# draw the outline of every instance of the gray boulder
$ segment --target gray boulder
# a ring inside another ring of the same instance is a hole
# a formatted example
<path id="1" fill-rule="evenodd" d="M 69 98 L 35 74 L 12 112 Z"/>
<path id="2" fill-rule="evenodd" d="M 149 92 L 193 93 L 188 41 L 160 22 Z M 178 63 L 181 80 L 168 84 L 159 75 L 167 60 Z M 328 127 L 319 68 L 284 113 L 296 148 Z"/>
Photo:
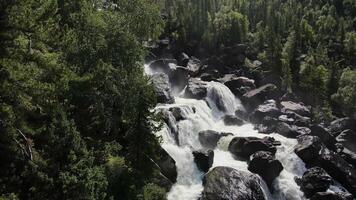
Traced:
<path id="1" fill-rule="evenodd" d="M 203 131 L 199 132 L 199 140 L 202 146 L 208 149 L 212 149 L 212 150 L 216 148 L 218 142 L 221 138 L 226 136 L 233 135 L 232 133 L 221 133 L 211 130 L 205 130 L 207 131 Z"/>
<path id="2" fill-rule="evenodd" d="M 171 92 L 171 91 L 169 83 L 168 75 L 167 75 L 163 73 L 157 73 L 151 76 L 152 80 L 158 103 L 174 103 L 174 98 Z"/>
<path id="3" fill-rule="evenodd" d="M 205 98 L 207 95 L 207 84 L 204 82 L 198 79 L 194 78 L 190 78 L 188 82 L 188 84 L 185 90 L 185 97 L 189 98 L 196 99 L 200 100 Z"/>
<path id="4" fill-rule="evenodd" d="M 247 172 L 239 171 L 232 168 L 226 167 L 216 167 L 209 172 L 204 176 L 203 183 L 204 189 L 201 196 L 200 200 L 256 200 L 266 200 L 262 189 L 261 180 L 255 175 L 251 173 Z"/>

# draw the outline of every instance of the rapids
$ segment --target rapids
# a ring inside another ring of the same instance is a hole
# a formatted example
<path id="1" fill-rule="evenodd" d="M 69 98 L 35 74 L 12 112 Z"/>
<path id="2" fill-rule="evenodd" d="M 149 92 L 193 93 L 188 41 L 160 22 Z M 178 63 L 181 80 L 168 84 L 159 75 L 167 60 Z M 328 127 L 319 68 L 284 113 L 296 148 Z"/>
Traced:
<path id="1" fill-rule="evenodd" d="M 174 134 L 170 130 L 167 124 L 156 134 L 162 137 L 162 146 L 176 162 L 178 173 L 177 183 L 174 184 L 171 190 L 168 194 L 168 200 L 197 200 L 203 189 L 202 181 L 204 174 L 197 169 L 192 153 L 194 151 L 203 149 L 199 141 L 198 132 L 206 130 L 214 130 L 220 132 L 226 132 L 233 133 L 233 136 L 229 136 L 221 138 L 216 149 L 214 151 L 215 154 L 212 168 L 218 166 L 226 166 L 247 172 L 247 162 L 234 159 L 228 150 L 229 143 L 233 137 L 237 136 L 246 137 L 251 136 L 261 138 L 267 136 L 255 130 L 253 124 L 245 124 L 241 126 L 225 126 L 222 117 L 227 114 L 234 114 L 235 110 L 244 108 L 241 103 L 224 84 L 213 82 L 207 82 L 208 86 L 207 98 L 203 100 L 187 99 L 182 96 L 183 92 L 175 94 L 175 104 L 159 104 L 154 110 L 168 110 L 172 107 L 180 107 L 183 113 L 185 119 L 180 121 L 170 120 L 174 124 L 178 133 L 178 137 L 179 145 L 177 145 Z M 294 152 L 294 147 L 297 143 L 296 139 L 292 139 L 286 138 L 278 134 L 268 134 L 283 144 L 277 147 L 276 157 L 283 164 L 284 169 L 279 176 L 273 183 L 273 191 L 269 191 L 265 185 L 264 188 L 266 199 L 289 200 L 300 200 L 305 199 L 299 187 L 294 180 L 294 176 L 302 176 L 306 169 L 304 164 Z M 145 69 L 146 74 L 155 73 L 146 66 Z"/>

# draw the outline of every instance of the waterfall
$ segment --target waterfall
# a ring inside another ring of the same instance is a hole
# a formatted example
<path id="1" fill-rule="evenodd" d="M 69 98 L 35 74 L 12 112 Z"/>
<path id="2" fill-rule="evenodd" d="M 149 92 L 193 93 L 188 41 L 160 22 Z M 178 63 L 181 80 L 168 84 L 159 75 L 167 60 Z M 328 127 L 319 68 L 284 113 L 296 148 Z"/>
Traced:
<path id="1" fill-rule="evenodd" d="M 168 194 L 168 200 L 197 200 L 203 190 L 202 179 L 204 174 L 197 169 L 192 153 L 193 151 L 204 149 L 199 141 L 198 134 L 200 131 L 209 130 L 232 133 L 232 136 L 222 137 L 218 143 L 217 147 L 214 151 L 215 154 L 212 168 L 218 166 L 227 166 L 244 171 L 248 171 L 246 161 L 236 160 L 228 150 L 228 146 L 233 137 L 255 137 L 262 138 L 267 135 L 259 133 L 252 124 L 245 124 L 241 126 L 226 126 L 221 118 L 225 115 L 233 115 L 237 109 L 243 109 L 241 103 L 224 84 L 213 82 L 208 82 L 207 95 L 206 99 L 201 100 L 187 99 L 178 94 L 175 97 L 175 104 L 170 104 L 158 105 L 155 109 L 166 110 L 175 107 L 181 108 L 185 119 L 176 122 L 179 145 L 174 141 L 175 137 L 166 126 L 156 134 L 162 136 L 163 140 L 162 146 L 176 162 L 178 173 L 177 183 L 174 184 L 171 190 Z M 284 168 L 279 177 L 277 177 L 273 184 L 274 191 L 271 195 L 269 191 L 265 185 L 264 187 L 266 199 L 289 200 L 301 200 L 306 199 L 294 180 L 294 176 L 301 176 L 306 170 L 304 164 L 294 152 L 294 147 L 297 143 L 296 139 L 292 139 L 286 138 L 278 134 L 271 134 L 267 136 L 273 137 L 282 143 L 277 149 L 276 157 L 283 164 Z M 146 73 L 151 74 L 154 73 L 146 69 Z"/>

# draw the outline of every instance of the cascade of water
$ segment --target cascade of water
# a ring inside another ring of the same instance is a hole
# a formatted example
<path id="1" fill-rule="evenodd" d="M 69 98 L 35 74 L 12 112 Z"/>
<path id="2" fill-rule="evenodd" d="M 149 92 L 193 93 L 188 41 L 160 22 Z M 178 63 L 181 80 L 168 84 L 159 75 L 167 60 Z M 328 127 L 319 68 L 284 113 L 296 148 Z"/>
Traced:
<path id="1" fill-rule="evenodd" d="M 228 166 L 239 170 L 248 171 L 246 162 L 237 160 L 227 150 L 229 144 L 233 137 L 257 137 L 261 138 L 267 136 L 257 132 L 251 124 L 246 124 L 242 126 L 226 126 L 221 117 L 225 115 L 231 115 L 235 113 L 235 110 L 242 107 L 240 102 L 225 85 L 215 82 L 208 82 L 207 98 L 204 100 L 187 99 L 175 96 L 175 104 L 160 105 L 155 109 L 163 109 L 168 110 L 173 107 L 177 107 L 181 108 L 184 119 L 176 122 L 179 146 L 175 143 L 174 136 L 166 125 L 160 132 L 156 133 L 162 136 L 163 140 L 162 146 L 176 162 L 178 173 L 177 183 L 172 188 L 168 195 L 168 200 L 197 200 L 200 194 L 203 189 L 202 182 L 203 173 L 198 170 L 193 157 L 192 152 L 203 148 L 199 142 L 198 133 L 204 130 L 215 130 L 219 132 L 227 132 L 234 135 L 221 138 L 215 151 L 213 167 L 220 166 Z M 293 151 L 293 148 L 297 142 L 295 139 L 289 139 L 277 134 L 268 135 L 283 143 L 277 150 L 276 157 L 283 164 L 284 168 L 280 175 L 273 183 L 274 192 L 271 195 L 267 189 L 265 189 L 266 198 L 282 200 L 286 199 L 297 200 L 305 199 L 297 184 L 294 182 L 294 176 L 301 176 L 306 170 L 304 164 Z M 146 69 L 146 73 L 151 74 L 154 72 Z"/>

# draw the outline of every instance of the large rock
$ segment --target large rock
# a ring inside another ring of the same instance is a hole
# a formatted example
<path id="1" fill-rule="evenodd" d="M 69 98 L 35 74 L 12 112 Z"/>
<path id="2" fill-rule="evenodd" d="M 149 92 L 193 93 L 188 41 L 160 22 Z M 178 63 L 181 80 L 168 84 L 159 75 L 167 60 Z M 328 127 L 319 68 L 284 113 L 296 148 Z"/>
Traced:
<path id="1" fill-rule="evenodd" d="M 163 73 L 155 73 L 157 74 L 152 75 L 152 80 L 154 87 L 155 92 L 157 97 L 157 102 L 160 103 L 174 103 L 174 98 L 172 95 L 169 83 L 169 80 L 167 75 Z"/>
<path id="2" fill-rule="evenodd" d="M 189 61 L 190 57 L 185 53 L 184 52 L 180 54 L 178 58 L 178 65 L 180 66 L 187 67 L 187 65 Z"/>
<path id="3" fill-rule="evenodd" d="M 266 101 L 262 104 L 257 107 L 254 111 L 250 117 L 250 120 L 255 123 L 260 123 L 264 117 L 268 116 L 271 117 L 278 117 L 280 113 L 279 108 L 278 110 L 277 105 L 275 100 L 271 99 Z"/>
<path id="4" fill-rule="evenodd" d="M 339 134 L 343 131 L 348 129 L 355 130 L 356 130 L 356 121 L 352 119 L 348 118 L 342 118 L 332 121 L 329 128 L 333 135 L 337 136 Z"/>
<path id="5" fill-rule="evenodd" d="M 318 125 L 313 125 L 311 128 L 311 135 L 318 136 L 325 145 L 330 149 L 335 149 L 335 145 L 336 141 L 335 139 L 328 130 L 323 127 L 324 126 Z"/>
<path id="6" fill-rule="evenodd" d="M 190 78 L 188 82 L 188 84 L 185 90 L 185 97 L 190 98 L 196 99 L 200 100 L 205 98 L 207 95 L 207 84 L 204 82 L 198 79 L 194 78 Z"/>
<path id="7" fill-rule="evenodd" d="M 292 112 L 296 113 L 303 116 L 310 116 L 310 110 L 305 106 L 301 103 L 297 103 L 290 101 L 283 101 L 279 104 L 281 105 L 281 110 L 283 113 Z"/>
<path id="8" fill-rule="evenodd" d="M 301 135 L 306 135 L 310 133 L 311 131 L 309 128 L 305 127 L 299 127 L 294 125 L 290 125 L 284 122 L 278 122 L 276 126 L 276 127 L 275 131 L 281 135 L 282 135 L 288 138 L 296 138 Z"/>
<path id="9" fill-rule="evenodd" d="M 353 196 L 350 194 L 345 192 L 339 193 L 341 192 L 319 192 L 312 196 L 313 197 L 309 200 L 354 200 Z"/>
<path id="10" fill-rule="evenodd" d="M 241 100 L 242 100 L 245 105 L 246 105 L 248 109 L 252 110 L 258 106 L 260 104 L 269 99 L 276 99 L 278 96 L 277 88 L 275 85 L 271 84 L 267 84 L 255 89 L 250 91 L 244 94 Z"/>
<path id="11" fill-rule="evenodd" d="M 236 137 L 234 138 L 233 138 L 229 145 L 228 149 L 233 155 L 247 159 L 253 154 L 257 152 L 258 151 L 266 151 L 272 153 L 273 155 L 275 154 L 277 150 L 276 146 L 280 144 L 280 143 L 273 138 L 271 137 L 258 138 L 254 137 Z"/>
<path id="12" fill-rule="evenodd" d="M 214 157 L 214 152 L 215 151 L 209 150 L 205 152 L 201 151 L 195 151 L 193 152 L 194 160 L 199 170 L 201 170 L 203 172 L 208 172 L 213 163 Z"/>
<path id="13" fill-rule="evenodd" d="M 199 132 L 199 140 L 202 146 L 208 149 L 215 149 L 219 140 L 223 137 L 231 135 L 234 135 L 231 133 L 221 133 L 211 130 L 205 130 L 207 131 L 203 131 Z"/>
<path id="14" fill-rule="evenodd" d="M 311 119 L 308 117 L 302 116 L 294 112 L 288 111 L 285 113 L 284 114 L 289 118 L 295 119 L 294 120 L 294 125 L 302 127 L 309 127 L 311 123 Z"/>
<path id="15" fill-rule="evenodd" d="M 248 172 L 239 171 L 232 168 L 226 167 L 216 167 L 206 174 L 203 180 L 204 189 L 201 196 L 200 200 L 265 200 L 264 194 L 262 188 L 260 179 L 255 175 Z"/>
<path id="16" fill-rule="evenodd" d="M 354 195 L 356 194 L 356 170 L 338 154 L 326 148 L 326 147 L 321 141 L 319 137 L 313 136 L 305 135 L 298 138 L 298 143 L 295 148 L 295 153 L 305 162 L 307 166 L 311 167 L 316 166 L 322 167 L 325 171 L 344 186 L 350 192 Z"/>
<path id="17" fill-rule="evenodd" d="M 271 186 L 274 179 L 279 176 L 280 172 L 283 170 L 283 166 L 279 160 L 275 159 L 275 158 L 272 154 L 272 153 L 264 151 L 258 151 L 251 156 L 248 168 L 251 172 L 259 174 L 265 181 L 268 186 Z"/>
<path id="18" fill-rule="evenodd" d="M 238 76 L 234 74 L 228 74 L 223 77 L 224 78 L 219 79 L 219 81 L 225 84 L 232 92 L 233 93 L 238 96 L 241 96 L 247 92 L 253 89 L 256 87 L 253 79 L 251 79 L 244 77 Z"/>
<path id="19" fill-rule="evenodd" d="M 175 164 L 175 160 L 162 148 L 161 148 L 155 153 L 158 155 L 158 159 L 154 160 L 155 164 L 156 163 L 160 170 L 162 174 L 166 177 L 173 183 L 175 183 L 177 179 L 177 169 Z"/>
<path id="20" fill-rule="evenodd" d="M 240 126 L 244 124 L 244 121 L 236 116 L 232 115 L 226 115 L 223 120 L 225 125 L 228 126 Z"/>
<path id="21" fill-rule="evenodd" d="M 323 192 L 327 191 L 330 186 L 333 182 L 333 181 L 330 175 L 323 169 L 319 167 L 314 167 L 309 169 L 303 174 L 302 178 L 297 181 L 305 195 L 305 196 L 309 198 L 318 192 Z"/>

